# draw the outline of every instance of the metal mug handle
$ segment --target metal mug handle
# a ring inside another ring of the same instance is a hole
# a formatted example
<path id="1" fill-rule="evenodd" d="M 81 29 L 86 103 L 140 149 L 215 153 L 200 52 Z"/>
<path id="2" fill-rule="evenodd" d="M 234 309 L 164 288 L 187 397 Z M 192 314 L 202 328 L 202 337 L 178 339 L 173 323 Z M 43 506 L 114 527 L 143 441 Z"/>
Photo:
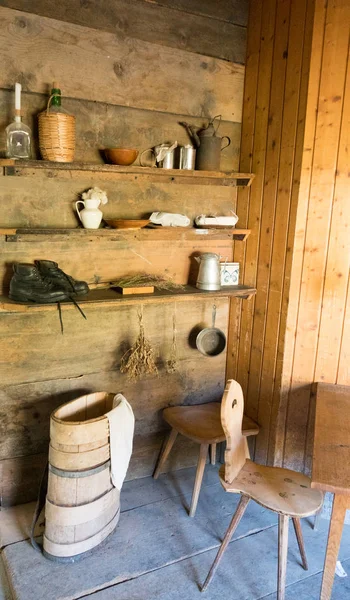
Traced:
<path id="1" fill-rule="evenodd" d="M 221 147 L 221 151 L 226 148 L 231 144 L 231 139 L 227 136 L 223 136 L 221 139 L 221 143 L 225 138 L 229 141 L 228 142 L 225 146 Z"/>
<path id="2" fill-rule="evenodd" d="M 154 158 L 154 162 L 152 166 L 154 167 L 156 166 L 156 162 L 155 153 L 153 149 L 152 148 L 148 148 L 143 151 L 140 156 L 140 164 L 142 167 L 149 166 L 142 163 L 142 159 L 143 155 L 147 152 L 151 152 L 153 154 Z"/>

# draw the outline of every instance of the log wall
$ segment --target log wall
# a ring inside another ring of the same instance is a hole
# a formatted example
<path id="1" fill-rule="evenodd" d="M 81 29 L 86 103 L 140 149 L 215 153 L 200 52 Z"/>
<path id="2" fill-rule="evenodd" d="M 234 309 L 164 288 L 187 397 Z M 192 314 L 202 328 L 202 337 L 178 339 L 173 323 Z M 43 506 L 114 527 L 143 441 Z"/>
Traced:
<path id="1" fill-rule="evenodd" d="M 14 81 L 21 81 L 24 118 L 33 127 L 35 152 L 38 159 L 36 115 L 45 107 L 52 80 L 60 81 L 65 108 L 77 117 L 76 161 L 102 163 L 101 147 L 128 146 L 143 150 L 164 141 L 177 139 L 180 144 L 188 143 L 187 133 L 177 124 L 184 119 L 201 127 L 207 117 L 222 114 L 221 134 L 231 136 L 231 146 L 222 153 L 222 170 L 238 169 L 243 89 L 247 2 L 220 2 L 214 10 L 212 2 L 188 2 L 105 0 L 101 2 L 30 2 L 26 0 L 0 1 L 0 53 L 4 60 L 0 75 L 0 132 L 12 117 Z M 86 309 L 87 322 L 75 310 L 63 311 L 64 335 L 60 333 L 58 313 L 1 314 L 0 479 L 2 506 L 35 498 L 38 479 L 47 455 L 49 413 L 60 404 L 83 393 L 100 390 L 123 392 L 134 407 L 137 421 L 134 453 L 128 475 L 129 479 L 151 474 L 165 431 L 160 412 L 167 405 L 198 403 L 220 398 L 225 380 L 225 354 L 208 360 L 193 349 L 191 333 L 195 327 L 210 324 L 212 301 L 144 306 L 145 333 L 157 351 L 160 376 L 131 384 L 119 371 L 120 357 L 135 339 L 138 329 L 138 307 Z M 140 179 L 115 183 L 91 174 L 78 178 L 0 177 L 1 227 L 74 227 L 78 225 L 73 205 L 83 191 L 95 184 L 107 190 L 109 201 L 104 215 L 137 219 L 155 210 L 187 213 L 191 218 L 206 211 L 227 214 L 236 207 L 236 191 L 232 187 L 157 183 Z M 74 276 L 91 282 L 142 270 L 170 275 L 183 284 L 188 280 L 191 253 L 210 249 L 232 259 L 232 241 L 202 239 L 176 243 L 131 240 L 53 241 L 49 243 L 1 242 L 0 266 L 3 291 L 6 295 L 13 262 L 44 258 L 57 260 L 62 268 Z M 195 465 L 198 447 L 183 440 L 177 443 L 167 468 Z M 176 312 L 178 371 L 170 375 L 165 370 L 172 346 L 172 321 Z M 228 332 L 229 305 L 223 298 L 217 302 L 217 325 Z M 4 133 L 0 136 L 0 151 L 5 151 Z"/>
<path id="2" fill-rule="evenodd" d="M 254 302 L 231 307 L 232 339 L 228 361 L 228 371 L 242 383 L 245 394 L 247 414 L 259 422 L 262 430 L 256 440 L 255 457 L 259 462 L 282 465 L 309 473 L 314 419 L 311 396 L 311 383 L 317 380 L 350 385 L 349 360 L 349 218 L 349 40 L 350 6 L 348 1 L 298 0 L 268 1 L 252 0 L 249 19 L 240 169 L 256 173 L 253 187 L 239 191 L 237 208 L 242 223 L 253 230 L 245 246 L 236 246 L 234 259 L 243 263 L 244 279 L 258 288 Z"/>

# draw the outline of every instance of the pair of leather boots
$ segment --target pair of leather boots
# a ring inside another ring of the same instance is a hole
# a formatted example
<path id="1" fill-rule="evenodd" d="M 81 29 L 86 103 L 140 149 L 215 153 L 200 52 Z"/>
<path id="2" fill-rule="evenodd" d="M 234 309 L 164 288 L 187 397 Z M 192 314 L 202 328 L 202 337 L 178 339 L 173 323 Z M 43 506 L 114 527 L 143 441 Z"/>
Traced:
<path id="1" fill-rule="evenodd" d="M 14 273 L 10 283 L 10 287 L 9 296 L 13 301 L 21 303 L 27 303 L 31 302 L 40 304 L 57 303 L 68 300 L 73 300 L 73 297 L 87 294 L 89 290 L 88 284 L 83 281 L 78 281 L 61 270 L 56 262 L 48 260 L 35 260 L 34 264 L 16 263 L 13 265 Z"/>

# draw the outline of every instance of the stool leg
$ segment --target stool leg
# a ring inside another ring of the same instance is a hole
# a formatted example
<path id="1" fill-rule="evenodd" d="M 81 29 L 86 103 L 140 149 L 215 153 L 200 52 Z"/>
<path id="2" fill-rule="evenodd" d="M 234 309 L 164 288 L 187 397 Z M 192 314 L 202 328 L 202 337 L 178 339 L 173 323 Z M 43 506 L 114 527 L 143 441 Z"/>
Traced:
<path id="1" fill-rule="evenodd" d="M 277 600 L 284 600 L 285 598 L 286 572 L 287 564 L 288 540 L 288 535 L 289 517 L 286 515 L 279 514 L 279 524 L 278 547 L 278 583 Z"/>
<path id="2" fill-rule="evenodd" d="M 308 570 L 308 564 L 305 549 L 300 519 L 298 518 L 293 518 L 293 523 L 296 536 L 302 561 L 302 565 L 305 570 Z"/>
<path id="3" fill-rule="evenodd" d="M 233 534 L 237 527 L 245 511 L 250 499 L 248 496 L 242 495 L 236 511 L 227 530 L 217 555 L 211 567 L 201 591 L 204 592 L 207 588 L 210 582 L 213 577 L 225 550 L 231 539 Z"/>
<path id="4" fill-rule="evenodd" d="M 153 477 L 153 478 L 157 479 L 160 473 L 160 471 L 169 455 L 172 448 L 177 437 L 178 433 L 175 429 L 172 429 L 168 437 L 167 441 L 162 450 L 158 460 L 158 463 L 154 472 Z"/>
<path id="5" fill-rule="evenodd" d="M 210 445 L 211 459 L 211 464 L 214 465 L 216 464 L 216 443 L 214 443 Z"/>
<path id="6" fill-rule="evenodd" d="M 192 495 L 191 503 L 189 515 L 190 517 L 194 517 L 196 510 L 201 486 L 208 452 L 209 444 L 201 444 L 200 447 L 199 456 L 195 480 L 194 487 Z"/>

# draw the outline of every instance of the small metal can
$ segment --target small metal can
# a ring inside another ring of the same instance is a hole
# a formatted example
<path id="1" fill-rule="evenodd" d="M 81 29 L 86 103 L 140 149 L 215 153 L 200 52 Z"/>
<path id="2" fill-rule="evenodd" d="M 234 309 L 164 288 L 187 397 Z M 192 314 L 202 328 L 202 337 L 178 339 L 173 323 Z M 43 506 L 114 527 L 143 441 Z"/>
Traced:
<path id="1" fill-rule="evenodd" d="M 163 161 L 157 166 L 160 166 L 160 164 L 163 169 L 173 169 L 174 167 L 174 151 L 172 151 L 166 153 L 164 158 Z"/>
<path id="2" fill-rule="evenodd" d="M 191 170 L 195 169 L 195 164 L 196 150 L 193 146 L 189 145 L 185 145 L 187 146 L 181 146 L 180 149 L 179 165 L 179 169 Z"/>

